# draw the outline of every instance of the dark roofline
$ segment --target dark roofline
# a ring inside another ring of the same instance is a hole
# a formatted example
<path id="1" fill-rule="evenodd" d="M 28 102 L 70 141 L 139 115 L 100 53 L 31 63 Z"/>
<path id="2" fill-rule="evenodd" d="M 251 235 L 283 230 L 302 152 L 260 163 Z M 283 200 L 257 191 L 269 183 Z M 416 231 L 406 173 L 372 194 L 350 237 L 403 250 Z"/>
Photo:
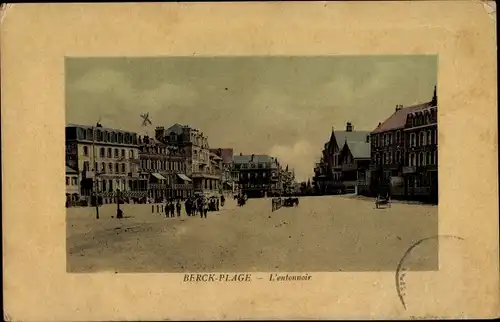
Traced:
<path id="1" fill-rule="evenodd" d="M 124 130 L 112 128 L 103 127 L 99 127 L 90 125 L 78 124 L 76 124 L 70 123 L 66 125 L 66 128 L 79 128 L 92 129 L 93 126 L 97 131 L 97 129 L 101 130 L 118 132 L 138 135 L 138 133 L 133 131 Z"/>

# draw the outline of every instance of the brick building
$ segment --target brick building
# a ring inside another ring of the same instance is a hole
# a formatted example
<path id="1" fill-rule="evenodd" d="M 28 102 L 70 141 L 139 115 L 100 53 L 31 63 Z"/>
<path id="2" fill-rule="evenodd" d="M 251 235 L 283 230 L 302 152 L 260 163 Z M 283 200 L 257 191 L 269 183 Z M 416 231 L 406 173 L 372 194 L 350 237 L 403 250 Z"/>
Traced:
<path id="1" fill-rule="evenodd" d="M 408 114 L 404 131 L 406 144 L 406 155 L 403 173 L 405 180 L 405 194 L 411 199 L 428 199 L 437 203 L 438 195 L 438 143 L 437 120 L 437 97 L 435 89 L 432 101 L 417 108 L 412 109 L 410 113 Z"/>
<path id="2" fill-rule="evenodd" d="M 406 107 L 400 105 L 396 106 L 394 113 L 377 127 L 371 134 L 371 175 L 370 190 L 374 194 L 381 190 L 390 189 L 393 196 L 406 198 L 414 196 L 429 197 L 431 193 L 431 182 L 434 182 L 432 193 L 437 196 L 437 174 L 428 174 L 427 171 L 437 171 L 437 98 L 435 94 L 431 101 L 424 103 Z"/>
<path id="3" fill-rule="evenodd" d="M 192 188 L 191 179 L 185 175 L 187 168 L 186 157 L 175 149 L 169 147 L 162 142 L 152 137 L 145 136 L 139 139 L 140 144 L 141 176 L 148 180 L 148 197 L 159 202 L 164 199 L 181 198 L 186 198 L 192 194 Z"/>

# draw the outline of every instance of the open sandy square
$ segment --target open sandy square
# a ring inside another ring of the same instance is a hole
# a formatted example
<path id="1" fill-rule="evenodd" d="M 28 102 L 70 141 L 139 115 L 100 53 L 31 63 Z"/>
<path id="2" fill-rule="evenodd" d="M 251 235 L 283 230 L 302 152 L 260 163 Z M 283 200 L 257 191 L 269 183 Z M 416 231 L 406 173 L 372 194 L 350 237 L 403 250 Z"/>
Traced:
<path id="1" fill-rule="evenodd" d="M 70 208 L 67 212 L 67 272 L 98 272 L 102 271 L 127 272 L 274 272 L 394 271 L 407 249 L 419 240 L 438 234 L 438 215 L 436 206 L 394 203 L 391 208 L 375 209 L 374 201 L 353 199 L 345 196 L 302 197 L 298 208 L 284 208 L 271 212 L 271 199 L 250 199 L 244 207 L 237 207 L 233 200 L 228 201 L 225 207 L 218 212 L 209 212 L 207 219 L 186 216 L 184 210 L 181 217 L 169 218 L 151 211 L 151 205 L 122 205 L 125 218 L 120 220 L 112 217 L 116 212 L 116 205 L 107 205 L 100 208 L 100 220 L 95 219 L 95 208 Z M 436 270 L 438 266 L 438 241 L 430 241 L 421 247 L 414 258 L 406 266 L 406 270 Z"/>

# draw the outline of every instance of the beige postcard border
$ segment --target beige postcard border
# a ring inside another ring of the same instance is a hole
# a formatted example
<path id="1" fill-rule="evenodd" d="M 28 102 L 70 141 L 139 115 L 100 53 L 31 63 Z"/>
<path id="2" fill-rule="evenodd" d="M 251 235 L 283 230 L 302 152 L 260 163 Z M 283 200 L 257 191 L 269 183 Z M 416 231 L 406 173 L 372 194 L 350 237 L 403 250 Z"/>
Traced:
<path id="1" fill-rule="evenodd" d="M 404 318 L 429 316 L 440 317 L 484 317 L 497 315 L 499 288 L 497 154 L 497 116 L 495 23 L 480 3 L 471 1 L 419 2 L 384 2 L 304 3 L 96 4 L 25 4 L 11 6 L 2 18 L 1 37 L 4 293 L 5 317 L 14 320 L 100 320 L 284 318 Z M 65 215 L 62 177 L 64 153 L 64 56 L 264 55 L 341 55 L 388 54 L 438 54 L 440 189 L 439 234 L 458 236 L 464 240 L 440 243 L 441 272 L 407 273 L 406 310 L 401 306 L 395 287 L 395 273 L 315 273 L 310 283 L 280 284 L 255 279 L 250 283 L 183 283 L 181 274 L 66 274 L 65 251 Z"/>

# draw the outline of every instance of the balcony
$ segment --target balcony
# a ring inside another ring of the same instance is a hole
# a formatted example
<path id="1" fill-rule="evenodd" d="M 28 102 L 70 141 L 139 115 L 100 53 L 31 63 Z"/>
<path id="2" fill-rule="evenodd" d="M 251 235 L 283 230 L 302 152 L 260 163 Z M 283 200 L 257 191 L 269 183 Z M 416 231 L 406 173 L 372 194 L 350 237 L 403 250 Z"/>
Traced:
<path id="1" fill-rule="evenodd" d="M 189 190 L 193 188 L 192 184 L 173 184 L 172 187 L 173 189 L 178 190 Z"/>
<path id="2" fill-rule="evenodd" d="M 154 184 L 149 184 L 149 188 L 152 189 L 158 190 L 162 189 L 163 190 L 168 188 L 168 185 L 166 184 L 162 184 L 152 183 Z"/>

